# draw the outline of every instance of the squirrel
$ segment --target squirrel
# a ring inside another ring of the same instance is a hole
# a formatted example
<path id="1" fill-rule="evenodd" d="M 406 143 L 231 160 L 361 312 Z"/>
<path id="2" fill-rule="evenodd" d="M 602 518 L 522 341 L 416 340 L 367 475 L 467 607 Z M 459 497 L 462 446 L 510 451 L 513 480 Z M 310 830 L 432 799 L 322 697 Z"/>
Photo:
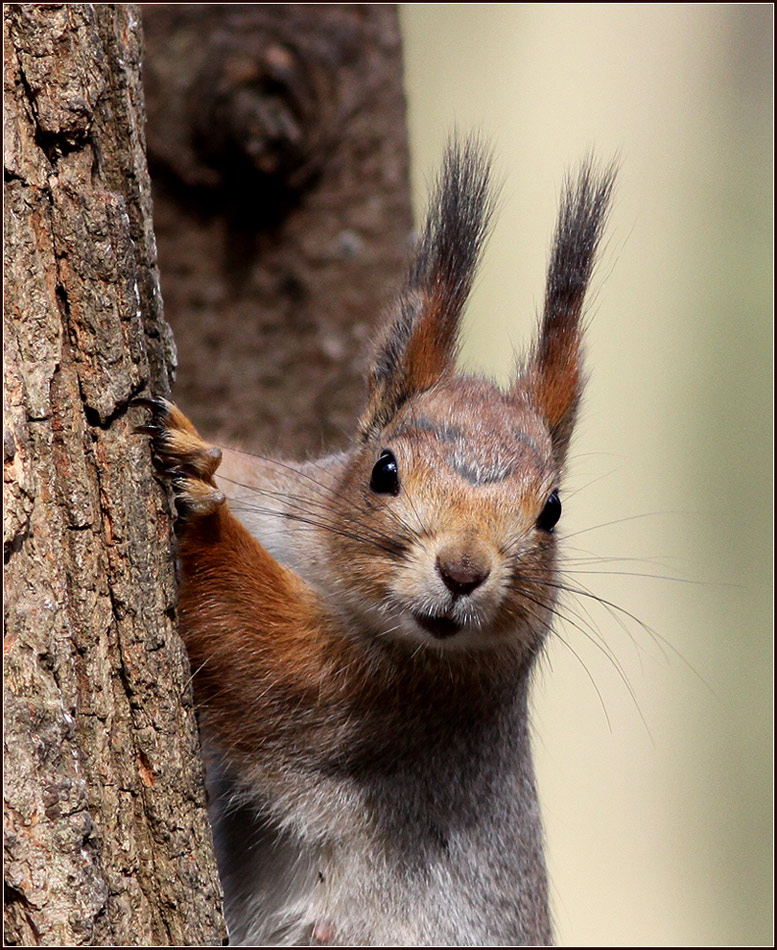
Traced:
<path id="1" fill-rule="evenodd" d="M 156 465 L 172 485 L 179 516 L 180 626 L 190 657 L 206 753 L 213 825 L 231 943 L 246 945 L 549 945 L 552 938 L 542 831 L 530 746 L 528 694 L 533 669 L 551 629 L 558 586 L 556 525 L 561 515 L 560 486 L 583 386 L 581 315 L 611 199 L 615 172 L 588 159 L 564 186 L 537 339 L 507 388 L 456 370 L 459 326 L 494 210 L 489 159 L 476 139 L 450 141 L 404 287 L 375 346 L 369 371 L 367 403 L 349 450 L 303 464 L 256 457 L 206 444 L 180 409 L 163 398 L 135 400 L 151 411 L 151 422 L 138 428 L 150 436 Z"/>

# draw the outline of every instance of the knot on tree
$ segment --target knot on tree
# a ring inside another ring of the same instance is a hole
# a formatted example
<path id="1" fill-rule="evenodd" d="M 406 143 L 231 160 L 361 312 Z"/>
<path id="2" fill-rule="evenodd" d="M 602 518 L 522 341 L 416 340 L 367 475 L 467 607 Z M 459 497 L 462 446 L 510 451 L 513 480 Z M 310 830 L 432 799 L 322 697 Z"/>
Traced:
<path id="1" fill-rule="evenodd" d="M 296 23 L 297 11 L 280 22 L 270 9 L 262 18 L 238 8 L 221 8 L 212 23 L 207 10 L 194 19 L 188 11 L 175 8 L 145 9 L 144 20 L 148 51 L 145 77 L 149 118 L 149 155 L 155 165 L 162 166 L 183 184 L 233 192 L 285 194 L 290 197 L 304 189 L 320 172 L 355 103 L 345 103 L 344 81 L 358 51 L 357 34 L 347 17 L 335 17 L 319 31 L 311 31 L 310 24 Z"/>
<path id="2" fill-rule="evenodd" d="M 338 128 L 338 91 L 337 76 L 328 63 L 318 61 L 290 45 L 274 41 L 257 56 L 242 48 L 222 49 L 218 58 L 203 69 L 194 85 L 191 108 L 193 142 L 201 159 L 224 184 L 225 176 L 233 174 L 242 180 L 253 175 L 269 177 L 292 192 L 301 189 L 319 171 Z"/>

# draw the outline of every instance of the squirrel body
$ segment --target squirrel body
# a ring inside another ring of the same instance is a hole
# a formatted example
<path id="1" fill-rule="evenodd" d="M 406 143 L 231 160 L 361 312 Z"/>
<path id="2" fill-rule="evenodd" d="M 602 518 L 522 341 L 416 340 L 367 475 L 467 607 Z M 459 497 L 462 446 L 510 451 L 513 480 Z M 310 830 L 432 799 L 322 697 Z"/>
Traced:
<path id="1" fill-rule="evenodd" d="M 367 406 L 350 450 L 305 464 L 258 458 L 206 445 L 180 410 L 165 401 L 143 400 L 154 415 L 149 431 L 158 464 L 172 480 L 180 517 L 181 629 L 189 651 L 206 746 L 215 835 L 232 942 L 248 945 L 548 945 L 551 937 L 541 825 L 530 750 L 528 692 L 533 666 L 551 627 L 558 585 L 554 528 L 561 511 L 558 492 L 581 389 L 581 312 L 613 184 L 612 169 L 597 173 L 589 161 L 565 190 L 549 268 L 545 305 L 538 340 L 505 392 L 486 379 L 455 373 L 458 328 L 491 214 L 487 163 L 475 142 L 451 143 L 407 282 L 372 357 Z"/>

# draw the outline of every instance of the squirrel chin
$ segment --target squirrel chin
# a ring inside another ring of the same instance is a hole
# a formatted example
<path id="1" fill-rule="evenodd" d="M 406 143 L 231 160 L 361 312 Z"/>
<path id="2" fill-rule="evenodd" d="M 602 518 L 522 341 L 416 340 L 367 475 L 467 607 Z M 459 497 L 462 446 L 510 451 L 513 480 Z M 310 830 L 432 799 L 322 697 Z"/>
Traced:
<path id="1" fill-rule="evenodd" d="M 421 610 L 404 607 L 395 612 L 387 613 L 381 612 L 379 617 L 372 617 L 355 625 L 353 629 L 371 630 L 371 636 L 379 640 L 388 640 L 405 645 L 414 650 L 426 648 L 434 652 L 462 652 L 487 650 L 503 647 L 510 641 L 522 641 L 520 632 L 503 631 L 495 632 L 481 621 L 460 621 L 445 615 L 433 615 Z"/>

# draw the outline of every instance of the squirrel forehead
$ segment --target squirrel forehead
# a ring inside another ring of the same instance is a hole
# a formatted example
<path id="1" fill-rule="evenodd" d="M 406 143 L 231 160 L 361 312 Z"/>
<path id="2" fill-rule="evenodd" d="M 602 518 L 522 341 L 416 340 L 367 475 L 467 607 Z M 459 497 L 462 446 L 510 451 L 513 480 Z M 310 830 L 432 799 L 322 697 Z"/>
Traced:
<path id="1" fill-rule="evenodd" d="M 390 440 L 420 440 L 456 474 L 473 486 L 492 484 L 517 476 L 544 475 L 552 465 L 552 451 L 547 429 L 534 413 L 517 405 L 494 385 L 484 380 L 462 378 L 434 388 L 418 397 L 400 411 L 383 435 Z"/>

